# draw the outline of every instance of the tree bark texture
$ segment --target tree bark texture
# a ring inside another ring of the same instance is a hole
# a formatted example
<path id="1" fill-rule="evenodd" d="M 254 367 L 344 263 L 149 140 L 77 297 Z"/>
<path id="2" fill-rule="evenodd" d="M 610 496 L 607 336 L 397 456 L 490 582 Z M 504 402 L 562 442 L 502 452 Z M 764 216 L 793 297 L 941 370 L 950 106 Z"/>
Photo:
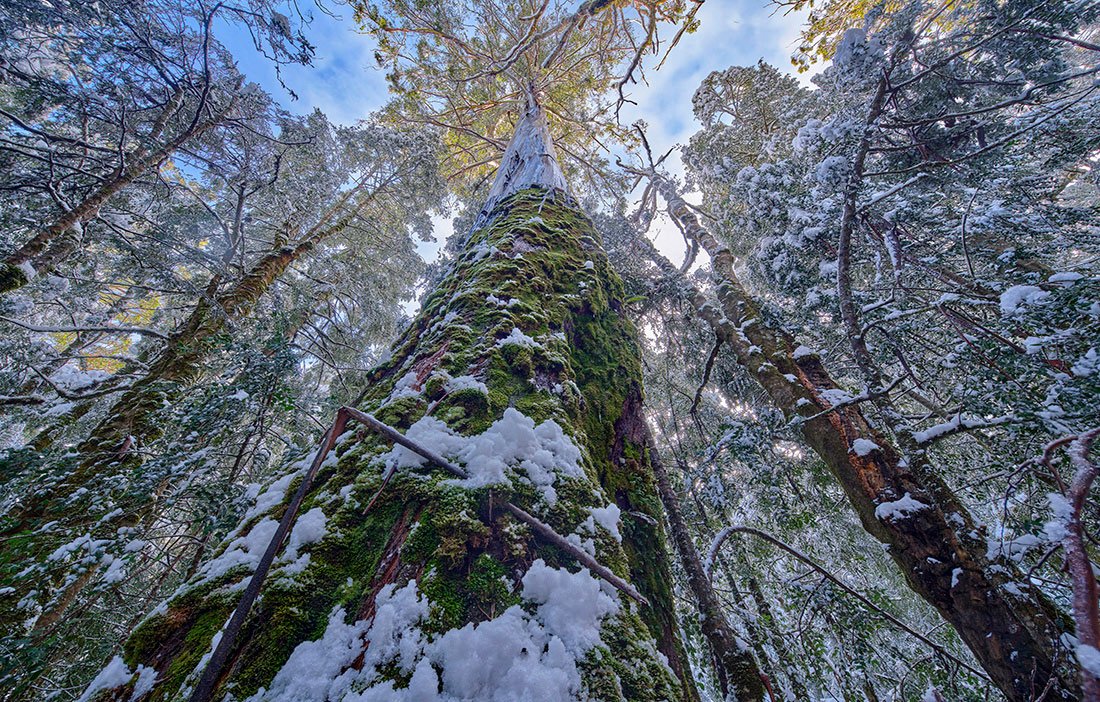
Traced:
<path id="1" fill-rule="evenodd" d="M 243 628 L 215 695 L 248 696 L 271 682 L 297 646 L 319 636 L 335 607 L 348 622 L 373 620 L 382 588 L 412 583 L 431 606 L 422 630 L 431 637 L 492 620 L 519 602 L 519 583 L 538 558 L 555 568 L 576 569 L 571 557 L 538 538 L 499 506 L 507 498 L 564 534 L 592 540 L 597 559 L 639 590 L 650 603 L 643 607 L 621 597 L 618 612 L 603 619 L 599 644 L 578 665 L 586 692 L 594 698 L 613 700 L 696 700 L 675 621 L 659 499 L 647 455 L 637 331 L 621 313 L 622 290 L 589 223 L 566 193 L 535 187 L 505 195 L 470 239 L 450 274 L 427 300 L 416 321 L 396 344 L 392 358 L 375 372 L 357 407 L 404 431 L 424 417 L 436 418 L 464 437 L 482 434 L 512 408 L 537 423 L 554 420 L 583 452 L 583 475 L 557 475 L 552 504 L 516 472 L 510 486 L 470 489 L 454 485 L 449 476 L 431 468 L 399 469 L 386 483 L 378 457 L 391 449 L 388 441 L 364 429 L 343 436 L 335 460 L 327 461 L 301 510 L 322 509 L 330 524 L 324 539 L 311 548 L 309 566 L 293 577 L 273 572 Z M 154 667 L 159 679 L 150 699 L 171 699 L 196 680 L 212 640 L 233 607 L 248 567 L 237 567 L 213 579 L 200 572 L 192 584 L 134 631 L 125 647 L 127 665 Z M 593 527 L 590 510 L 612 504 L 620 510 L 621 543 L 605 527 Z M 283 510 L 282 504 L 252 518 L 239 533 L 246 534 Z M 390 683 L 401 689 L 410 680 L 390 670 Z M 350 670 L 370 656 L 369 642 Z M 109 694 L 121 700 L 129 694 L 126 686 Z M 485 387 L 452 380 L 472 376 Z"/>
<path id="2" fill-rule="evenodd" d="M 732 253 L 708 232 L 668 179 L 654 173 L 654 184 L 690 237 L 699 242 L 710 257 L 717 285 L 718 308 L 696 292 L 696 309 L 733 351 L 738 362 L 790 419 L 798 419 L 807 442 L 834 474 L 867 531 L 886 546 L 912 589 L 941 613 L 955 628 L 996 686 L 1013 702 L 1030 702 L 1049 688 L 1047 699 L 1079 699 L 1080 689 L 1067 664 L 1073 664 L 1060 638 L 1073 630 L 1067 616 L 1008 560 L 988 556 L 985 534 L 931 464 L 924 450 L 903 456 L 894 443 L 869 422 L 856 402 L 835 408 L 824 391 L 839 389 L 817 354 L 801 349 L 790 335 L 774 326 L 737 278 Z M 857 438 L 875 443 L 875 449 L 865 453 L 852 448 Z M 891 504 L 905 504 L 906 495 L 920 505 L 917 509 L 894 509 Z"/>
<path id="3" fill-rule="evenodd" d="M 33 668 L 44 659 L 30 651 L 63 616 L 81 590 L 99 582 L 96 575 L 105 559 L 92 557 L 82 545 L 69 556 L 58 556 L 58 549 L 82 539 L 86 546 L 116 550 L 130 540 L 117 538 L 157 513 L 157 496 L 171 477 L 144 471 L 142 450 L 164 434 L 163 408 L 178 400 L 183 392 L 205 372 L 205 364 L 226 339 L 226 326 L 247 317 L 257 302 L 294 261 L 308 254 L 316 245 L 315 237 L 298 245 L 274 251 L 261 258 L 243 278 L 223 292 L 201 301 L 150 364 L 146 376 L 118 396 L 104 418 L 72 454 L 45 468 L 30 492 L 0 517 L 0 536 L 5 546 L 0 568 L 0 626 L 0 644 L 13 659 L 23 659 L 18 676 L 26 681 L 36 675 Z M 32 641 L 23 640 L 27 621 L 34 620 Z M 91 402 L 82 402 L 73 410 L 85 414 L 92 406 Z"/>
<path id="4" fill-rule="evenodd" d="M 701 630 L 711 649 L 724 695 L 731 696 L 740 702 L 762 701 L 766 699 L 764 677 L 752 655 L 733 630 L 725 616 L 717 595 L 705 570 L 681 510 L 678 497 L 654 445 L 650 443 L 650 459 L 659 493 L 668 519 L 671 536 L 701 616 Z"/>

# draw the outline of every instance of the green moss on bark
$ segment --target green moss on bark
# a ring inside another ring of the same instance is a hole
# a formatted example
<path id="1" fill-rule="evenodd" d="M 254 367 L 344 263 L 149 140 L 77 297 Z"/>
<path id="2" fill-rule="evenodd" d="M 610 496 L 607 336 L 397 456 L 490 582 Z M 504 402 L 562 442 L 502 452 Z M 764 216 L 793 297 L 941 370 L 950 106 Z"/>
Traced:
<path id="1" fill-rule="evenodd" d="M 580 667 L 589 694 L 604 700 L 696 700 L 675 626 L 658 501 L 638 434 L 641 419 L 641 369 L 635 329 L 621 313 L 622 286 L 609 267 L 591 225 L 565 195 L 532 189 L 505 199 L 484 227 L 473 233 L 463 252 L 406 333 L 395 343 L 392 358 L 373 372 L 358 407 L 401 429 L 429 415 L 466 435 L 482 432 L 512 406 L 538 423 L 553 418 L 583 451 L 584 478 L 557 478 L 557 504 L 547 504 L 535 488 L 515 479 L 511 489 L 462 490 L 451 484 L 450 477 L 430 468 L 399 471 L 384 488 L 381 455 L 390 448 L 370 433 L 342 451 L 338 462 L 321 477 L 301 511 L 320 505 L 330 519 L 328 535 L 310 548 L 310 565 L 296 577 L 271 576 L 244 632 L 221 692 L 242 698 L 269 684 L 296 644 L 320 636 L 334 607 L 342 607 L 349 620 L 370 617 L 380 588 L 414 579 L 431 604 L 424 632 L 436 634 L 491 618 L 519 602 L 520 580 L 534 559 L 575 570 L 573 557 L 534 539 L 529 529 L 502 512 L 497 503 L 507 498 L 540 516 L 562 535 L 582 531 L 581 538 L 595 538 L 597 559 L 636 585 L 652 603 L 645 609 L 623 599 L 622 613 L 604 620 L 603 646 L 593 650 Z M 209 648 L 209 630 L 200 646 L 186 626 L 175 631 L 138 629 L 127 651 L 130 662 L 194 661 Z M 598 526 L 594 534 L 584 531 L 591 509 L 614 501 L 624 510 L 622 545 Z M 488 387 L 447 391 L 447 376 L 473 376 Z M 178 672 L 154 691 L 154 698 L 169 699 L 181 682 Z M 236 572 L 200 598 L 224 598 Z M 507 343 L 515 329 L 535 342 Z M 392 392 L 398 381 L 417 395 Z M 187 640 L 186 652 L 170 643 Z"/>

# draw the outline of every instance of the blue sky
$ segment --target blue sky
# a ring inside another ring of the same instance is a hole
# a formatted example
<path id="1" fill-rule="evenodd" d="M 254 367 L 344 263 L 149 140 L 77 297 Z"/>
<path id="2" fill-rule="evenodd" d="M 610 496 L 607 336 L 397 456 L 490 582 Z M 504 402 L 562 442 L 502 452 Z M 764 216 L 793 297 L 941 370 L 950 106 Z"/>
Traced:
<path id="1" fill-rule="evenodd" d="M 761 58 L 794 75 L 789 58 L 796 45 L 802 16 L 785 16 L 763 0 L 707 0 L 697 15 L 702 25 L 695 34 L 685 35 L 660 71 L 647 72 L 647 84 L 635 85 L 631 98 L 639 103 L 623 110 L 622 121 L 627 124 L 643 118 L 649 125 L 649 137 L 655 152 L 662 153 L 677 143 L 685 143 L 698 127 L 691 112 L 691 97 L 704 76 L 733 65 L 753 65 Z M 357 31 L 348 9 L 339 7 L 336 18 L 314 10 L 314 20 L 306 34 L 318 50 L 313 66 L 284 66 L 282 73 L 285 84 L 299 96 L 294 101 L 278 83 L 273 65 L 255 52 L 247 35 L 224 26 L 218 35 L 233 52 L 243 72 L 279 99 L 287 110 L 302 114 L 318 107 L 337 123 L 352 123 L 384 104 L 387 96 L 383 72 L 375 67 L 373 39 Z M 682 246 L 671 227 L 657 225 L 656 244 L 671 257 L 679 257 Z M 450 222 L 438 221 L 436 235 L 441 239 L 450 233 Z M 677 156 L 666 162 L 675 174 L 682 172 Z M 422 256 L 434 257 L 438 246 L 421 246 Z"/>
<path id="2" fill-rule="evenodd" d="M 800 17 L 785 17 L 761 0 L 707 0 L 698 14 L 702 26 L 694 35 L 686 35 L 660 72 L 648 73 L 649 85 L 637 85 L 632 96 L 640 105 L 624 112 L 624 120 L 646 119 L 656 134 L 670 142 L 658 141 L 659 146 L 686 139 L 696 128 L 691 113 L 691 97 L 697 84 L 710 72 L 734 65 L 749 65 L 762 58 L 785 70 L 790 70 L 789 57 L 796 43 Z M 377 69 L 373 58 L 374 44 L 369 36 L 357 32 L 349 10 L 340 7 L 335 18 L 314 9 L 314 21 L 305 33 L 318 49 L 314 66 L 288 66 L 283 68 L 283 80 L 300 98 L 294 102 L 278 83 L 273 65 L 253 50 L 250 39 L 240 32 L 224 26 L 218 34 L 233 52 L 243 72 L 278 98 L 291 111 L 305 113 L 318 106 L 334 121 L 347 124 L 363 118 L 386 101 L 386 88 L 383 73 Z"/>

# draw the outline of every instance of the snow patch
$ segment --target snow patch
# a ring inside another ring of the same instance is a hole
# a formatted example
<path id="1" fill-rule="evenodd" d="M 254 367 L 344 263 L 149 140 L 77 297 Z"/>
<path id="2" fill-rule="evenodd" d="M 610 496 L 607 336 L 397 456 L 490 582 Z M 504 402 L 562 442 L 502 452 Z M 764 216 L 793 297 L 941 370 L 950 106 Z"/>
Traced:
<path id="1" fill-rule="evenodd" d="M 875 451 L 880 451 L 881 447 L 873 441 L 861 438 L 858 438 L 853 441 L 851 448 L 856 455 L 863 457 L 868 455 Z"/>
<path id="2" fill-rule="evenodd" d="M 415 388 L 417 384 L 417 373 L 410 371 L 400 378 L 395 384 L 392 392 L 383 403 L 384 405 L 405 397 L 416 397 L 420 395 L 420 391 Z"/>
<path id="3" fill-rule="evenodd" d="M 432 417 L 424 417 L 412 425 L 405 434 L 409 439 L 446 457 L 455 459 L 467 469 L 468 479 L 452 481 L 462 487 L 473 488 L 509 483 L 511 474 L 525 479 L 541 491 L 548 504 L 554 504 L 558 498 L 553 486 L 557 475 L 576 477 L 583 475 L 581 451 L 554 420 L 547 420 L 535 426 L 534 421 L 513 408 L 507 408 L 502 417 L 481 434 L 469 438 L 456 434 L 444 422 Z M 401 468 L 424 466 L 426 459 L 403 447 L 397 446 L 381 458 L 388 464 Z"/>
<path id="4" fill-rule="evenodd" d="M 833 407 L 852 402 L 855 398 L 849 393 L 843 390 L 836 388 L 829 388 L 819 392 L 820 396 Z"/>
<path id="5" fill-rule="evenodd" d="M 473 389 L 477 390 L 484 394 L 488 394 L 488 388 L 484 383 L 469 375 L 448 378 L 445 384 L 445 390 L 448 392 L 456 392 L 464 390 Z"/>
<path id="6" fill-rule="evenodd" d="M 536 348 L 542 347 L 541 345 L 531 337 L 528 336 L 518 329 L 514 327 L 509 335 L 497 341 L 497 346 L 499 347 L 511 344 Z"/>
<path id="7" fill-rule="evenodd" d="M 1043 529 L 1044 536 L 1052 543 L 1061 543 L 1068 534 L 1068 527 L 1074 516 L 1074 509 L 1067 499 L 1062 494 L 1052 492 L 1047 495 L 1054 518 L 1045 523 Z"/>
<path id="8" fill-rule="evenodd" d="M 1100 358 L 1095 347 L 1091 348 L 1072 365 L 1071 372 L 1078 377 L 1086 377 L 1095 374 L 1100 368 Z"/>
<path id="9" fill-rule="evenodd" d="M 139 664 L 136 671 L 137 678 L 130 698 L 130 702 L 135 702 L 152 690 L 157 680 L 157 672 L 155 668 L 149 667 Z"/>
<path id="10" fill-rule="evenodd" d="M 1051 294 L 1038 287 L 1029 285 L 1011 286 L 1000 295 L 1000 307 L 1003 315 L 1011 318 L 1020 314 L 1022 306 L 1039 303 Z"/>
<path id="11" fill-rule="evenodd" d="M 117 654 L 97 675 L 91 682 L 76 702 L 86 702 L 96 695 L 101 691 L 116 688 L 126 684 L 131 680 L 134 674 Z"/>
<path id="12" fill-rule="evenodd" d="M 297 557 L 298 548 L 318 542 L 325 536 L 327 519 L 321 507 L 315 507 L 297 518 L 286 545 L 285 553 L 288 560 L 292 560 Z"/>
<path id="13" fill-rule="evenodd" d="M 590 508 L 590 513 L 595 523 L 608 530 L 616 540 L 621 543 L 622 537 L 619 528 L 619 523 L 621 515 L 621 510 L 615 503 L 610 503 L 606 507 L 600 508 Z"/>
<path id="14" fill-rule="evenodd" d="M 284 501 L 291 482 L 300 472 L 296 470 L 281 477 L 274 481 L 264 490 L 260 493 L 260 485 L 255 483 L 246 486 L 246 493 L 255 494 L 255 500 L 252 506 L 243 517 L 241 521 L 246 521 L 253 517 L 267 512 Z"/>
<path id="15" fill-rule="evenodd" d="M 266 690 L 262 689 L 247 701 L 280 700 L 299 702 L 456 702 L 468 700 L 550 702 L 579 698 L 583 687 L 577 664 L 593 647 L 601 645 L 600 631 L 603 618 L 620 610 L 618 599 L 608 595 L 586 569 L 576 573 L 547 566 L 540 558 L 523 577 L 522 598 L 536 606 L 534 616 L 514 605 L 492 620 L 469 625 L 431 637 L 417 627 L 429 615 L 429 601 L 421 596 L 414 581 L 397 590 L 393 584 L 383 587 L 376 600 L 374 620 L 346 624 L 344 609 L 333 609 L 324 635 L 318 640 L 299 644 Z M 391 667 L 411 677 L 407 687 L 395 689 L 393 681 L 382 679 L 381 672 Z M 362 665 L 350 667 L 362 655 Z"/>
<path id="16" fill-rule="evenodd" d="M 67 364 L 61 367 L 50 376 L 51 381 L 63 389 L 73 392 L 89 388 L 110 378 L 110 374 L 100 370 L 93 370 L 83 371 L 71 364 Z"/>
<path id="17" fill-rule="evenodd" d="M 1085 644 L 1079 644 L 1076 648 L 1076 653 L 1082 668 L 1094 677 L 1100 678 L 1100 651 L 1096 647 Z"/>
<path id="18" fill-rule="evenodd" d="M 804 345 L 800 345 L 792 352 L 792 359 L 797 360 L 806 357 L 818 355 L 817 352 Z"/>
<path id="19" fill-rule="evenodd" d="M 205 564 L 199 572 L 200 582 L 220 577 L 236 567 L 245 566 L 254 571 L 278 527 L 278 522 L 272 519 L 264 519 L 253 526 L 247 533 L 232 540 L 221 554 Z"/>
<path id="20" fill-rule="evenodd" d="M 1052 274 L 1048 279 L 1048 282 L 1055 283 L 1072 283 L 1083 278 L 1082 274 L 1075 272 L 1060 272 Z"/>
<path id="21" fill-rule="evenodd" d="M 875 508 L 875 517 L 883 521 L 903 519 L 912 514 L 924 509 L 930 508 L 929 506 L 913 498 L 908 491 L 899 500 L 881 503 Z"/>

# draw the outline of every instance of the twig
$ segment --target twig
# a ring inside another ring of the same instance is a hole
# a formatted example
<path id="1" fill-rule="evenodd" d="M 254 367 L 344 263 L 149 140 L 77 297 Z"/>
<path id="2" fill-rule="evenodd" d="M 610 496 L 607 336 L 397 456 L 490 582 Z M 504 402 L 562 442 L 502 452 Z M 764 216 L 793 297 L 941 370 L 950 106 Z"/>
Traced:
<path id="1" fill-rule="evenodd" d="M 704 390 L 708 383 L 717 357 L 722 345 L 722 337 L 717 337 L 705 364 L 703 377 L 695 393 L 689 413 L 694 416 L 698 409 Z"/>
<path id="2" fill-rule="evenodd" d="M 152 336 L 164 340 L 169 340 L 169 336 L 151 329 L 128 327 L 104 326 L 56 327 L 38 326 L 0 315 L 0 320 L 21 327 L 30 331 L 45 333 L 69 333 L 90 332 L 129 333 Z"/>

